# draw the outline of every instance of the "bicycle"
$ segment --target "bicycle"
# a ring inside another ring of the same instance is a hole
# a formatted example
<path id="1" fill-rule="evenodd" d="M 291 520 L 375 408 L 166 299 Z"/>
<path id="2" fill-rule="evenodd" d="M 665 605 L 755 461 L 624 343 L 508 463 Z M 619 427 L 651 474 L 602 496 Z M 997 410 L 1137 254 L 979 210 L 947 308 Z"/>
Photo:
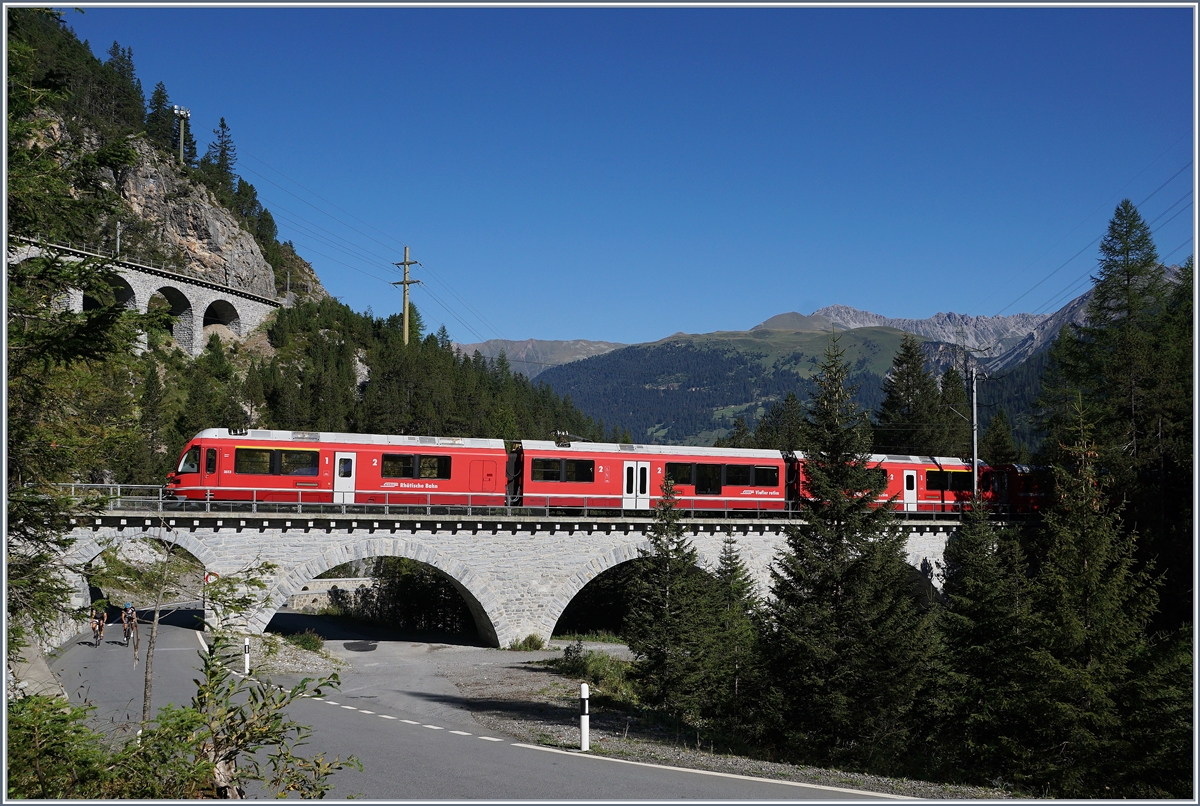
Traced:
<path id="1" fill-rule="evenodd" d="M 97 615 L 93 610 L 91 621 L 91 627 L 94 639 L 93 646 L 94 648 L 99 646 L 103 640 L 104 629 L 106 621 L 104 614 Z"/>

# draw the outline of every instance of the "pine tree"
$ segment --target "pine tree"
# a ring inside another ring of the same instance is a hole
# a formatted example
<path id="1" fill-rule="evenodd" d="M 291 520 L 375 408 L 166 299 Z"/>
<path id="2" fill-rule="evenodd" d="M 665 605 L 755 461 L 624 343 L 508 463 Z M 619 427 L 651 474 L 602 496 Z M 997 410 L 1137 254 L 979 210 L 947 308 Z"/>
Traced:
<path id="1" fill-rule="evenodd" d="M 931 650 L 928 617 L 919 611 L 911 591 L 913 570 L 905 562 L 905 540 L 888 509 L 871 506 L 883 486 L 869 463 L 870 433 L 867 418 L 852 401 L 856 390 L 847 386 L 849 366 L 832 338 L 817 377 L 805 428 L 805 463 L 800 523 L 787 528 L 787 548 L 779 554 L 771 571 L 773 599 L 768 602 L 763 646 L 773 687 L 772 702 L 777 714 L 773 732 L 778 746 L 813 763 L 846 765 L 883 772 L 903 769 L 910 741 L 912 713 L 925 682 Z"/>
<path id="2" fill-rule="evenodd" d="M 1012 430 L 1005 410 L 1001 407 L 989 422 L 980 441 L 979 448 L 981 459 L 993 466 L 1014 463 L 1018 457 L 1018 452 L 1013 443 Z"/>
<path id="3" fill-rule="evenodd" d="M 1153 639 L 1148 628 L 1158 600 L 1159 580 L 1135 560 L 1135 536 L 1121 525 L 1121 506 L 1110 501 L 1110 480 L 1102 471 L 1090 427 L 1077 404 L 1077 439 L 1061 453 L 1066 461 L 1054 467 L 1056 504 L 1046 515 L 1039 541 L 1047 547 L 1035 581 L 1038 648 L 1034 655 L 1039 683 L 1026 697 L 1033 737 L 1030 758 L 1024 773 L 1028 784 L 1070 797 L 1189 796 L 1191 780 L 1190 703 L 1192 698 L 1190 662 L 1181 662 L 1177 635 Z M 1166 720 L 1153 729 L 1146 717 L 1158 711 Z"/>
<path id="4" fill-rule="evenodd" d="M 744 726 L 758 709 L 755 694 L 757 683 L 756 652 L 754 623 L 758 607 L 753 581 L 738 552 L 736 540 L 730 535 L 724 539 L 713 586 L 716 623 L 713 641 L 717 650 L 710 653 L 705 675 L 709 690 L 705 712 L 719 723 L 734 729 Z"/>
<path id="5" fill-rule="evenodd" d="M 934 377 L 925 367 L 925 359 L 919 341 L 910 334 L 905 334 L 884 385 L 885 397 L 878 412 L 873 449 L 878 453 L 917 455 L 932 455 L 939 442 L 939 426 L 942 421 L 939 408 L 939 391 Z"/>
<path id="6" fill-rule="evenodd" d="M 650 548 L 639 550 L 638 572 L 631 586 L 631 606 L 626 621 L 626 642 L 634 656 L 633 673 L 643 701 L 664 710 L 678 720 L 699 714 L 704 704 L 704 673 L 712 642 L 712 592 L 706 576 L 697 568 L 698 554 L 681 526 L 673 482 L 668 478 L 662 482 L 660 499 L 655 509 L 654 522 L 648 533 Z"/>
<path id="7" fill-rule="evenodd" d="M 155 87 L 149 101 L 145 119 L 145 127 L 148 140 L 158 148 L 169 153 L 178 151 L 175 129 L 175 118 L 168 93 L 163 83 L 159 82 Z"/>
<path id="8" fill-rule="evenodd" d="M 1017 533 L 996 529 L 980 506 L 968 512 L 963 525 L 945 547 L 943 597 L 937 614 L 946 663 L 938 687 L 937 754 L 931 766 L 941 775 L 975 783 L 1012 782 L 1020 775 L 1030 753 L 1025 696 L 1034 679 L 1032 664 L 1033 617 L 1026 564 Z"/>
<path id="9" fill-rule="evenodd" d="M 940 433 L 934 445 L 932 455 L 965 458 L 971 456 L 972 442 L 970 403 L 963 378 L 956 368 L 951 365 L 944 373 L 940 381 L 939 402 L 939 412 L 941 423 Z"/>
<path id="10" fill-rule="evenodd" d="M 801 449 L 801 435 L 803 430 L 804 412 L 798 398 L 794 392 L 788 392 L 784 399 L 771 405 L 756 427 L 752 447 L 768 450 L 775 450 L 796 452 Z"/>
<path id="11" fill-rule="evenodd" d="M 212 130 L 217 139 L 209 144 L 207 152 L 200 161 L 199 171 L 203 180 L 221 203 L 228 207 L 234 207 L 235 185 L 236 177 L 234 173 L 234 167 L 236 163 L 236 150 L 229 127 L 222 116 L 217 129 Z"/>

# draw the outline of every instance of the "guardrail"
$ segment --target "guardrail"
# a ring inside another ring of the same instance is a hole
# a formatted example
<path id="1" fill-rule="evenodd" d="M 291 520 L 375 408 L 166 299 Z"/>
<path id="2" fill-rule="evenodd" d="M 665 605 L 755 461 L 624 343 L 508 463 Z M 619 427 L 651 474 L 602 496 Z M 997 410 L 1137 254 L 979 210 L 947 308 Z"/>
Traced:
<path id="1" fill-rule="evenodd" d="M 495 493 L 448 493 L 382 492 L 378 490 L 339 491 L 294 489 L 266 490 L 258 488 L 219 488 L 222 493 L 245 493 L 248 497 L 240 501 L 212 498 L 214 488 L 186 488 L 190 492 L 205 492 L 206 498 L 176 498 L 173 491 L 161 486 L 108 484 L 62 484 L 57 486 L 79 500 L 99 500 L 104 510 L 114 512 L 164 512 L 315 514 L 405 516 L 453 515 L 514 518 L 600 517 L 649 519 L 653 515 L 651 509 L 624 509 L 619 496 L 591 496 L 540 494 L 536 497 L 547 502 L 537 506 L 513 506 L 495 503 L 502 495 Z M 779 508 L 779 501 L 755 501 L 752 508 L 744 498 L 681 499 L 676 507 L 681 517 L 694 519 L 755 518 L 796 519 L 796 514 L 789 505 Z M 902 518 L 961 519 L 960 505 L 923 502 L 927 508 L 895 513 Z M 333 494 L 384 498 L 376 502 L 330 501 Z M 549 500 L 556 497 L 565 501 L 564 506 L 552 506 Z M 292 500 L 267 500 L 266 496 L 277 498 L 282 495 L 288 495 Z"/>

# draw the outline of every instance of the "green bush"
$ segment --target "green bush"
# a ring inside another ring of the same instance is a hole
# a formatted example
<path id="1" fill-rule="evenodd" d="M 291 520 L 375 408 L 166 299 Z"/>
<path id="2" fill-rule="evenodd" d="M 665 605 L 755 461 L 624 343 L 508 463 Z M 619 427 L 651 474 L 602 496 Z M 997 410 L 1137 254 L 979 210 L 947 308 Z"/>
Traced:
<path id="1" fill-rule="evenodd" d="M 324 640 L 322 636 L 310 629 L 301 633 L 297 633 L 284 636 L 285 640 L 301 648 L 312 651 L 318 651 L 322 649 L 324 644 Z"/>
<path id="2" fill-rule="evenodd" d="M 581 641 L 577 641 L 564 649 L 562 657 L 554 659 L 547 664 L 565 676 L 583 680 L 596 687 L 597 692 L 619 701 L 635 703 L 637 699 L 633 687 L 627 678 L 627 674 L 630 664 L 605 652 L 585 649 Z"/>
<path id="3" fill-rule="evenodd" d="M 544 649 L 546 644 L 544 639 L 540 636 L 535 634 L 530 634 L 520 641 L 513 640 L 509 645 L 509 650 L 522 651 L 536 651 Z"/>

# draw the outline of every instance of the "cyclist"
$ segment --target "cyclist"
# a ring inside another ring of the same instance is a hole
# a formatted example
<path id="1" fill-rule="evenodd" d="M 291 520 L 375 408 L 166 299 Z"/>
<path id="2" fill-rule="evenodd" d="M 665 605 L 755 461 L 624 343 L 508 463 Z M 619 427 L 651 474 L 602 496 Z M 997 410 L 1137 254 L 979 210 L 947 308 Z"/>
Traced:
<path id="1" fill-rule="evenodd" d="M 137 613 L 131 602 L 126 602 L 121 612 L 121 617 L 123 628 L 124 643 L 127 647 L 131 636 L 136 629 L 137 619 Z"/>
<path id="2" fill-rule="evenodd" d="M 90 623 L 94 638 L 94 647 L 98 647 L 102 641 L 104 629 L 107 618 L 107 613 L 104 607 L 97 608 L 93 606 L 90 617 Z"/>

